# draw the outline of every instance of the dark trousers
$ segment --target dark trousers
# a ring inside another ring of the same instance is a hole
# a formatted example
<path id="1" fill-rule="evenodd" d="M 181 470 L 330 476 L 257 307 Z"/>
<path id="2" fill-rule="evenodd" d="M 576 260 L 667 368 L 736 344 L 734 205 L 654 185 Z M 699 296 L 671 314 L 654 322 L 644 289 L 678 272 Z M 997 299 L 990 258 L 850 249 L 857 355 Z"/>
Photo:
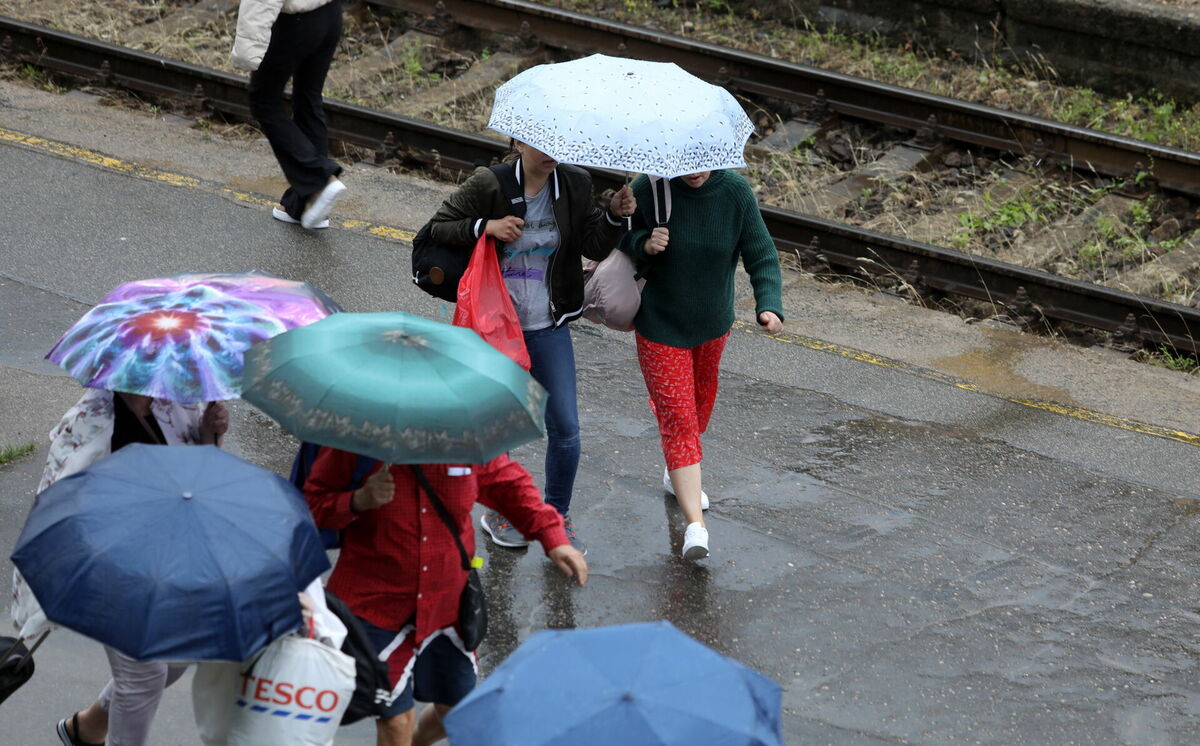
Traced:
<path id="1" fill-rule="evenodd" d="M 330 177 L 341 173 L 341 167 L 327 156 L 328 136 L 321 91 L 342 31 L 341 0 L 332 0 L 327 5 L 305 13 L 279 15 L 272 29 L 270 43 L 259 68 L 250 76 L 249 95 L 251 113 L 258 120 L 290 186 L 280 200 L 289 216 L 299 220 L 309 197 L 323 188 Z M 292 114 L 288 116 L 282 98 L 288 80 L 292 80 Z"/>

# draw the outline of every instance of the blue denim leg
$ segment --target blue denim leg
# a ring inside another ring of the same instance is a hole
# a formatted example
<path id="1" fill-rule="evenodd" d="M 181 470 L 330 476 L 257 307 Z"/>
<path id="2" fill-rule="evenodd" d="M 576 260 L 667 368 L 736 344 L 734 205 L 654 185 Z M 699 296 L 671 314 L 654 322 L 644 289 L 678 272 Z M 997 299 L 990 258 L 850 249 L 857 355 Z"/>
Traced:
<path id="1" fill-rule="evenodd" d="M 531 374 L 549 393 L 545 416 L 545 424 L 548 438 L 545 465 L 545 500 L 562 514 L 566 514 L 569 508 L 581 452 L 577 403 L 576 368 L 572 342 L 568 326 L 523 332 L 532 365 Z"/>

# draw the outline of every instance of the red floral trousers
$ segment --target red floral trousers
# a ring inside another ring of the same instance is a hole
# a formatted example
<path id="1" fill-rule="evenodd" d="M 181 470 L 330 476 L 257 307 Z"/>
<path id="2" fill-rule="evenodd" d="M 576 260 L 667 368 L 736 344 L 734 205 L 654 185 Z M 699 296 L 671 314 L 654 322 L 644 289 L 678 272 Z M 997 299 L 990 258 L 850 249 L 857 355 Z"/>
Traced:
<path id="1" fill-rule="evenodd" d="M 693 348 L 680 348 L 653 342 L 635 333 L 639 362 L 648 391 L 651 409 L 657 419 L 667 468 L 672 470 L 699 463 L 703 457 L 700 435 L 706 431 L 713 410 L 718 388 L 719 364 L 729 333 Z"/>

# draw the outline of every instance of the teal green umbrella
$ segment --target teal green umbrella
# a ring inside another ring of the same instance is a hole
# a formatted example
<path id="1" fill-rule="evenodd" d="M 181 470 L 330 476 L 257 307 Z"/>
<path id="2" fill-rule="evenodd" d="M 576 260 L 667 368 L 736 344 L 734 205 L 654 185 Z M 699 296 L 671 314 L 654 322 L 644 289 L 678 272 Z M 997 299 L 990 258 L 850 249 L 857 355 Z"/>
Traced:
<path id="1" fill-rule="evenodd" d="M 546 391 L 524 370 L 472 331 L 401 312 L 385 313 L 337 313 L 315 323 L 285 332 L 252 347 L 244 356 L 243 396 L 299 438 L 393 463 L 484 463 L 518 445 L 542 437 Z"/>

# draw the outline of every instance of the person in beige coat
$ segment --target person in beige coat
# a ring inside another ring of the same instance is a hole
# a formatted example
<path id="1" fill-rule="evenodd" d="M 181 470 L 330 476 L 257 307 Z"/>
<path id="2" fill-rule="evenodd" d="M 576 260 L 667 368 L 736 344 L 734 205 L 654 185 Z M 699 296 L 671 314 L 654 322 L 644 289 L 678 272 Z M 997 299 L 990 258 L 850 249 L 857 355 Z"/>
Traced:
<path id="1" fill-rule="evenodd" d="M 321 91 L 342 31 L 341 0 L 241 0 L 231 63 L 237 68 L 251 72 L 249 90 L 251 114 L 257 119 L 290 186 L 272 212 L 276 219 L 312 230 L 329 227 L 328 216 L 347 188 L 338 178 L 343 168 L 328 156 L 328 136 Z M 290 79 L 292 83 L 292 114 L 288 117 L 282 95 Z"/>

